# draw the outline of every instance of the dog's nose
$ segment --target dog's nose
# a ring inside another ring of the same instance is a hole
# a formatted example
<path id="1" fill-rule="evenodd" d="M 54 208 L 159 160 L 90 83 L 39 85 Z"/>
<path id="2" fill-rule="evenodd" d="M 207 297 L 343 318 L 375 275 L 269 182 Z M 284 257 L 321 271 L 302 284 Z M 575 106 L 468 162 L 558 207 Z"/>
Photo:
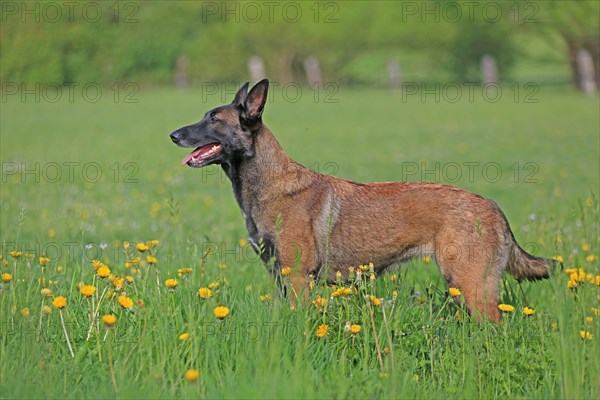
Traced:
<path id="1" fill-rule="evenodd" d="M 180 140 L 181 136 L 181 131 L 179 130 L 172 132 L 170 135 L 171 140 L 175 143 L 176 143 Z"/>

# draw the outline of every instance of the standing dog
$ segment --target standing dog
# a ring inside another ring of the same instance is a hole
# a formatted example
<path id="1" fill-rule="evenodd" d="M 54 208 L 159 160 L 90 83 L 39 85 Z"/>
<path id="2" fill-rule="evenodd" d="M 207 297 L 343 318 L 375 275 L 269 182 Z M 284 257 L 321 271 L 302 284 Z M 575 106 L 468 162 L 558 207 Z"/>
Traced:
<path id="1" fill-rule="evenodd" d="M 480 313 L 495 321 L 499 321 L 499 283 L 502 272 L 506 270 L 518 280 L 547 278 L 554 261 L 529 255 L 517 244 L 504 214 L 494 202 L 456 187 L 431 183 L 399 182 L 359 183 L 317 173 L 291 160 L 261 119 L 267 98 L 268 80 L 262 80 L 248 92 L 248 82 L 240 88 L 232 103 L 209 111 L 198 123 L 176 130 L 169 136 L 178 146 L 196 149 L 182 159 L 182 165 L 198 168 L 213 164 L 220 164 L 231 181 L 236 199 L 245 219 L 251 243 L 266 264 L 274 257 L 274 274 L 280 273 L 282 267 L 293 267 L 291 278 L 295 294 L 304 293 L 308 274 L 333 281 L 338 270 L 347 278 L 349 266 L 372 262 L 376 273 L 381 273 L 389 266 L 424 254 L 434 258 L 449 286 L 461 289 L 471 314 Z"/>

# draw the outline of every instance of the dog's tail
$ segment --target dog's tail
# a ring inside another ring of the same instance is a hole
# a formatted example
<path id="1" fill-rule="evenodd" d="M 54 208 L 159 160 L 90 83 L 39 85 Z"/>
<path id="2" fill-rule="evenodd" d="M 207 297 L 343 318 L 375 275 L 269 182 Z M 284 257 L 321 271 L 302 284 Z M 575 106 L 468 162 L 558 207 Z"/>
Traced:
<path id="1" fill-rule="evenodd" d="M 503 218 L 505 223 L 505 235 L 509 236 L 510 246 L 508 260 L 506 269 L 516 280 L 520 281 L 524 279 L 529 280 L 539 280 L 548 278 L 552 270 L 559 266 L 562 268 L 562 264 L 557 260 L 534 256 L 523 249 L 517 242 L 506 217 L 502 210 L 498 208 L 500 214 Z"/>
<path id="2" fill-rule="evenodd" d="M 550 271 L 557 267 L 560 263 L 555 260 L 534 256 L 523 250 L 515 241 L 510 252 L 507 266 L 507 270 L 515 279 L 520 281 L 524 279 L 531 280 L 537 280 L 549 278 Z"/>

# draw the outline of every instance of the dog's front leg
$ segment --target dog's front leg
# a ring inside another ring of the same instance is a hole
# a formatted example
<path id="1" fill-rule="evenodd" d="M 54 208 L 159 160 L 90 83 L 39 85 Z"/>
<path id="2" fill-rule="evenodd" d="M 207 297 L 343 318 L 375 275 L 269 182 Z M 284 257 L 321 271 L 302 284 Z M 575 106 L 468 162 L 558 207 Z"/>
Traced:
<path id="1" fill-rule="evenodd" d="M 283 281 L 292 284 L 286 286 L 286 291 L 289 297 L 291 306 L 294 307 L 297 302 L 301 301 L 308 305 L 310 295 L 308 285 L 308 275 L 317 268 L 317 259 L 315 250 L 314 237 L 308 232 L 300 232 L 296 229 L 288 234 L 282 233 L 279 245 L 279 255 L 278 260 L 281 267 L 280 272 L 283 276 Z"/>

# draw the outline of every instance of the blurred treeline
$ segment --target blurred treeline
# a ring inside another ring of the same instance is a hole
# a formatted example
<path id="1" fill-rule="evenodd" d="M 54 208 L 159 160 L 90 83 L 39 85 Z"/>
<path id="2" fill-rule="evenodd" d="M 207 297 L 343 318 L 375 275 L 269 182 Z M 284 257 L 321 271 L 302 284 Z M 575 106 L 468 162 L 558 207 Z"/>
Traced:
<path id="1" fill-rule="evenodd" d="M 3 0 L 0 39 L 1 68 L 0 80 L 14 82 L 50 82 L 57 83 L 134 81 L 142 85 L 170 85 L 174 83 L 177 60 L 182 57 L 189 61 L 186 72 L 192 85 L 207 81 L 238 82 L 248 79 L 248 59 L 256 54 L 264 60 L 266 75 L 280 82 L 307 82 L 303 62 L 310 55 L 318 58 L 324 80 L 356 85 L 387 85 L 387 65 L 395 60 L 401 68 L 402 79 L 421 82 L 480 81 L 480 60 L 484 54 L 491 54 L 496 60 L 500 80 L 529 79 L 552 83 L 577 82 L 577 52 L 585 48 L 593 58 L 597 84 L 600 77 L 600 1 L 477 1 L 455 2 L 440 1 L 264 2 L 185 1 L 95 2 L 12 2 Z M 61 17 L 47 4 L 54 4 Z"/>

